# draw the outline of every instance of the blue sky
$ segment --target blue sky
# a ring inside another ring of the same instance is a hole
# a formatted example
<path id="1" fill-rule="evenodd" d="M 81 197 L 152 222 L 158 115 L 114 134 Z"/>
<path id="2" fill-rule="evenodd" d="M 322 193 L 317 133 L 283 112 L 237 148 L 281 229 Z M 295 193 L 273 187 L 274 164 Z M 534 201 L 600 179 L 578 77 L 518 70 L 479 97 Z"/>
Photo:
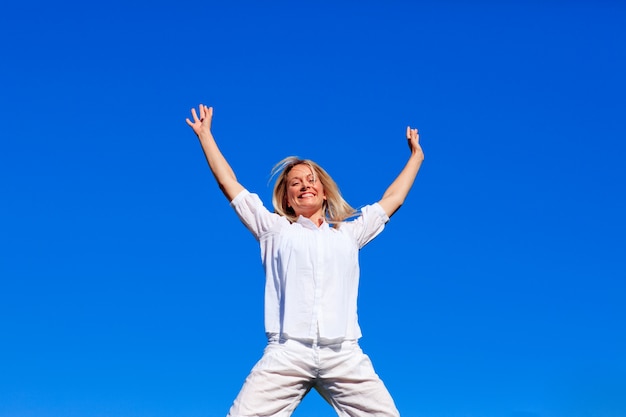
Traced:
<path id="1" fill-rule="evenodd" d="M 215 106 L 214 134 L 242 183 L 270 205 L 272 164 L 290 154 L 315 159 L 331 173 L 352 205 L 361 206 L 378 200 L 408 158 L 404 134 L 407 123 L 419 128 L 426 159 L 410 196 L 384 232 L 363 250 L 359 314 L 364 336 L 361 342 L 406 417 L 616 417 L 626 415 L 626 173 L 624 136 L 626 107 L 626 4 L 616 1 L 478 2 L 251 2 L 113 2 L 11 2 L 0 13 L 0 139 L 0 417 L 166 417 L 224 416 L 265 343 L 262 314 L 263 275 L 256 242 L 235 216 L 213 181 L 195 137 L 183 120 L 200 103 Z M 312 392 L 295 412 L 296 417 L 336 415 Z"/>

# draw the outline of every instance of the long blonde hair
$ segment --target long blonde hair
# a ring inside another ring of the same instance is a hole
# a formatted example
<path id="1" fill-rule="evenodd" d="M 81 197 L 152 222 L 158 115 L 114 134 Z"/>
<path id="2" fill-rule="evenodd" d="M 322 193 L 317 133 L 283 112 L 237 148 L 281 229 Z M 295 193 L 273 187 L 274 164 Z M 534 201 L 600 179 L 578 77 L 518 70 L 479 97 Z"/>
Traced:
<path id="1" fill-rule="evenodd" d="M 324 188 L 326 199 L 323 206 L 324 210 L 325 220 L 330 224 L 338 225 L 343 221 L 359 213 L 345 201 L 341 194 L 337 185 L 330 175 L 320 166 L 316 163 L 307 159 L 301 159 L 295 156 L 289 156 L 276 164 L 272 170 L 271 177 L 277 176 L 273 191 L 272 202 L 276 213 L 288 218 L 291 222 L 295 222 L 297 218 L 293 209 L 287 205 L 287 200 L 286 196 L 287 188 L 287 177 L 290 171 L 294 166 L 303 164 L 308 166 L 311 170 L 315 179 L 320 181 Z"/>

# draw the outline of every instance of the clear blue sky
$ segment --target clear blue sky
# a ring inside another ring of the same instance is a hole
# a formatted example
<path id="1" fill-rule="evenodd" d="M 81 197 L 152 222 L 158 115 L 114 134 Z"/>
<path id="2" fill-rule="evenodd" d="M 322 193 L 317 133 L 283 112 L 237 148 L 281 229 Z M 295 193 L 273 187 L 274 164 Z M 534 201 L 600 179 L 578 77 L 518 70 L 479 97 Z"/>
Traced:
<path id="1" fill-rule="evenodd" d="M 198 103 L 215 106 L 214 134 L 242 183 L 270 205 L 269 172 L 274 163 L 290 154 L 315 159 L 334 176 L 350 204 L 361 206 L 378 200 L 409 156 L 403 133 L 408 123 L 419 128 L 426 159 L 410 196 L 379 237 L 363 250 L 359 313 L 364 336 L 361 342 L 406 417 L 622 417 L 626 415 L 626 3 L 619 1 L 462 1 L 225 2 L 113 2 L 8 2 L 0 14 L 0 417 L 223 417 L 265 344 L 262 314 L 263 276 L 257 244 L 233 213 L 212 179 L 197 140 L 183 120 Z M 295 417 L 334 416 L 333 409 L 312 392 L 295 413 Z"/>

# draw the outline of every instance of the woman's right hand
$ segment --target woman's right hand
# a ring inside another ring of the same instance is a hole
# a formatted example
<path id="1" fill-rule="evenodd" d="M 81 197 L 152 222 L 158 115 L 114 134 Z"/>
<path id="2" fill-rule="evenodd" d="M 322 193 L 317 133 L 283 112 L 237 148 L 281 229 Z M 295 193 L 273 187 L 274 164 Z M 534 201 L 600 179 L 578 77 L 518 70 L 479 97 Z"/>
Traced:
<path id="1" fill-rule="evenodd" d="M 192 128 L 194 132 L 198 137 L 206 135 L 211 135 L 211 127 L 213 112 L 213 108 L 200 104 L 199 107 L 199 117 L 194 107 L 191 110 L 193 122 L 188 118 L 186 119 L 186 123 Z"/>

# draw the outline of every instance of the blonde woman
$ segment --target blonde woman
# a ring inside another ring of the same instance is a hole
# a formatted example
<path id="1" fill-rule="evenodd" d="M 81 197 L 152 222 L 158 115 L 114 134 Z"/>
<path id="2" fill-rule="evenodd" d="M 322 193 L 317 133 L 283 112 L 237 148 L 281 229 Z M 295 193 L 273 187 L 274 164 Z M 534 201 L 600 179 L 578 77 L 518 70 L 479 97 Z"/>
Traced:
<path id="1" fill-rule="evenodd" d="M 357 318 L 357 297 L 359 277 L 358 251 L 381 232 L 389 218 L 401 206 L 410 190 L 424 158 L 417 129 L 407 128 L 406 132 L 410 153 L 407 163 L 379 201 L 356 211 L 343 199 L 335 182 L 321 167 L 312 161 L 289 157 L 279 163 L 274 170 L 277 178 L 273 194 L 274 213 L 267 210 L 257 195 L 249 192 L 238 182 L 234 172 L 220 151 L 211 132 L 213 109 L 201 104 L 186 121 L 198 137 L 210 168 L 220 188 L 241 220 L 260 243 L 262 260 L 266 275 L 265 296 L 265 326 L 268 342 L 262 357 L 252 369 L 228 414 L 232 417 L 255 416 L 290 416 L 305 395 L 314 388 L 331 404 L 339 416 L 363 417 L 378 416 L 400 416 L 392 398 L 358 343 L 361 333 Z"/>

